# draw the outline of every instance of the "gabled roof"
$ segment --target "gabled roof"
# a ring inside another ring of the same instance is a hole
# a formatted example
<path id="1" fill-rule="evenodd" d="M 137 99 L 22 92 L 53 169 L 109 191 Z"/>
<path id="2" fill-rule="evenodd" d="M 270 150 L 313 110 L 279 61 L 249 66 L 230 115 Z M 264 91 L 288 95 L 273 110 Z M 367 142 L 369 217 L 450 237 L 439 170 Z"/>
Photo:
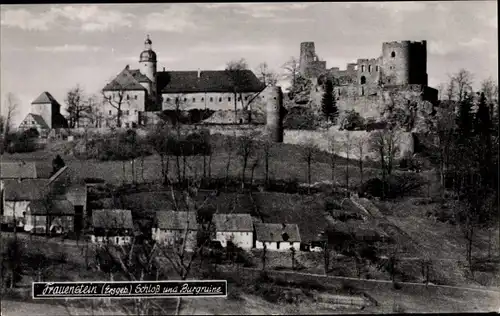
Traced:
<path id="1" fill-rule="evenodd" d="M 197 220 L 195 212 L 177 211 L 156 211 L 156 224 L 158 228 L 166 230 L 185 230 L 186 228 L 190 230 L 198 230 L 198 225 Z"/>
<path id="2" fill-rule="evenodd" d="M 59 104 L 57 101 L 49 92 L 45 91 L 32 102 L 32 104 L 39 104 L 54 103 Z"/>
<path id="3" fill-rule="evenodd" d="M 253 222 L 250 214 L 220 214 L 218 213 L 213 215 L 212 221 L 215 225 L 216 231 L 225 232 L 253 232 Z"/>
<path id="4" fill-rule="evenodd" d="M 99 210 L 92 210 L 92 224 L 94 228 L 116 229 L 118 228 L 129 229 L 133 229 L 133 225 L 132 216 L 131 210 L 115 209 L 103 209 Z"/>
<path id="5" fill-rule="evenodd" d="M 300 242 L 301 240 L 298 226 L 295 224 L 282 224 L 259 223 L 255 223 L 256 238 L 258 241 L 269 242 L 284 242 L 283 238 L 283 234 L 286 233 L 289 238 L 285 242 Z"/>
<path id="6" fill-rule="evenodd" d="M 14 180 L 4 180 L 4 197 L 6 201 L 31 201 L 43 199 L 49 191 L 49 179 L 27 179 L 22 181 Z"/>
<path id="7" fill-rule="evenodd" d="M 139 80 L 143 80 L 145 79 L 138 75 L 137 74 L 134 76 L 135 70 L 131 71 L 127 65 L 112 81 L 105 86 L 103 90 L 105 91 L 128 90 L 147 90 L 141 85 Z"/>
<path id="8" fill-rule="evenodd" d="M 261 92 L 265 87 L 262 83 L 251 70 L 240 70 L 231 75 L 230 72 L 223 70 L 207 70 L 205 71 L 200 71 L 200 76 L 198 79 L 198 71 L 178 71 L 158 72 L 157 77 L 158 91 L 165 93 L 185 93 L 208 92 L 224 92 L 231 93 L 235 84 L 238 86 L 238 92 Z"/>
<path id="9" fill-rule="evenodd" d="M 17 178 L 25 179 L 29 178 L 33 179 L 37 178 L 37 170 L 35 162 L 0 162 L 0 179 L 19 179 Z"/>
<path id="10" fill-rule="evenodd" d="M 40 115 L 35 114 L 31 113 L 29 113 L 28 116 L 31 115 L 31 116 L 37 125 L 39 125 L 44 128 L 49 128 L 48 124 L 45 122 L 44 118 Z"/>
<path id="11" fill-rule="evenodd" d="M 30 213 L 33 215 L 74 215 L 75 213 L 73 204 L 70 201 L 62 199 L 64 200 L 52 200 L 47 204 L 40 200 L 32 201 L 29 205 Z"/>

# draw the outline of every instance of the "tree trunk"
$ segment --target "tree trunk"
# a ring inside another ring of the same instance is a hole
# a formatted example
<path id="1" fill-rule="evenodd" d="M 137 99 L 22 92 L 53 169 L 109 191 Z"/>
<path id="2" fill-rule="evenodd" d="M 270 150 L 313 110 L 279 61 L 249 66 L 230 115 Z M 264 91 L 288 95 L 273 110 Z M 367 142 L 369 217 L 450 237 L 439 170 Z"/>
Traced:
<path id="1" fill-rule="evenodd" d="M 360 178 L 360 184 L 363 185 L 364 181 L 363 163 L 363 158 L 360 158 L 359 162 Z"/>
<path id="2" fill-rule="evenodd" d="M 180 162 L 180 158 L 178 154 L 176 156 L 176 161 L 177 177 L 178 183 L 181 183 L 182 181 L 181 171 Z"/>
<path id="3" fill-rule="evenodd" d="M 245 157 L 243 160 L 242 176 L 241 178 L 242 184 L 242 188 L 244 188 L 245 182 L 245 173 L 247 166 L 248 160 L 247 162 L 248 158 Z"/>
<path id="4" fill-rule="evenodd" d="M 346 189 L 349 190 L 349 154 L 347 153 L 346 159 L 347 157 L 346 166 Z M 348 190 L 347 192 L 349 192 Z"/>
<path id="5" fill-rule="evenodd" d="M 265 154 L 265 181 L 267 187 L 269 184 L 269 155 L 267 151 Z"/>
<path id="6" fill-rule="evenodd" d="M 308 185 L 308 192 L 310 195 L 311 189 L 311 161 L 312 160 L 308 159 L 307 164 L 307 169 Z"/>
<path id="7" fill-rule="evenodd" d="M 214 154 L 210 153 L 208 163 L 208 178 L 211 179 L 211 171 L 212 155 Z"/>
<path id="8" fill-rule="evenodd" d="M 206 156 L 204 152 L 203 157 L 203 179 L 207 178 L 206 177 Z"/>
<path id="9" fill-rule="evenodd" d="M 126 182 L 126 173 L 125 164 L 125 160 L 123 160 L 122 163 L 123 179 L 123 184 L 127 183 Z"/>

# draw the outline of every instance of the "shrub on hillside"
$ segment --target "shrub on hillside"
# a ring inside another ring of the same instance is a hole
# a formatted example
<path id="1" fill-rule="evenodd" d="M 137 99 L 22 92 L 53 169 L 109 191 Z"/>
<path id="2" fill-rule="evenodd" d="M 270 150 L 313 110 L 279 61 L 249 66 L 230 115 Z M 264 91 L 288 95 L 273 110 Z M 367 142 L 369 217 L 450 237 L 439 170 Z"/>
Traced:
<path id="1" fill-rule="evenodd" d="M 388 176 L 385 183 L 379 178 L 374 178 L 367 180 L 359 189 L 359 194 L 363 196 L 394 198 L 407 196 L 418 195 L 423 187 L 426 183 L 425 179 L 419 175 L 414 173 L 402 173 L 399 174 Z"/>
<path id="2" fill-rule="evenodd" d="M 366 131 L 370 131 L 382 129 L 386 128 L 387 124 L 386 122 L 382 121 L 377 122 L 375 119 L 370 117 L 365 120 L 365 127 Z"/>
<path id="3" fill-rule="evenodd" d="M 9 134 L 5 139 L 6 151 L 9 153 L 23 153 L 32 152 L 36 150 L 35 137 L 32 137 L 32 133 L 25 131 L 25 132 Z"/>
<path id="4" fill-rule="evenodd" d="M 300 106 L 296 106 L 289 109 L 288 112 L 284 118 L 283 126 L 285 129 L 308 130 L 313 130 L 319 127 L 319 121 L 317 117 L 311 109 L 304 107 Z"/>
<path id="5" fill-rule="evenodd" d="M 366 128 L 365 124 L 365 120 L 359 113 L 354 110 L 348 110 L 350 111 L 346 111 L 345 115 L 341 123 L 340 128 L 346 130 L 350 131 L 359 130 L 363 130 Z"/>

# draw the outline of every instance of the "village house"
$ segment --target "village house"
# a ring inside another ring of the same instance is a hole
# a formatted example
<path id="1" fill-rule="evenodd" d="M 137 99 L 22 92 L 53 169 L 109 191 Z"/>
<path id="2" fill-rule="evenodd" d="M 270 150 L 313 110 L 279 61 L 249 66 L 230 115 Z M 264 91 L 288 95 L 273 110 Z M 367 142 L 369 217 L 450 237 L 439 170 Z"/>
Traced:
<path id="1" fill-rule="evenodd" d="M 171 246 L 181 246 L 186 238 L 185 245 L 185 250 L 189 251 L 193 251 L 197 242 L 198 224 L 196 214 L 195 212 L 177 211 L 156 211 L 156 219 L 152 231 L 152 236 L 155 241 L 159 243 Z"/>
<path id="2" fill-rule="evenodd" d="M 49 191 L 49 179 L 26 179 L 24 180 L 4 180 L 4 187 L 2 199 L 2 224 L 12 228 L 14 227 L 14 223 L 17 228 L 23 229 L 28 211 L 28 206 L 32 201 L 44 199 Z"/>
<path id="3" fill-rule="evenodd" d="M 249 249 L 253 248 L 254 239 L 253 238 L 253 222 L 250 214 L 222 214 L 218 213 L 213 215 L 212 222 L 214 223 L 215 235 L 215 240 L 220 241 L 223 247 L 227 247 L 227 242 L 232 242 L 234 245 L 243 249 Z"/>
<path id="4" fill-rule="evenodd" d="M 293 247 L 296 250 L 300 250 L 301 239 L 299 229 L 297 224 L 282 224 L 260 223 L 254 223 L 255 229 L 256 249 L 263 249 L 265 244 L 267 250 L 286 251 Z"/>
<path id="5" fill-rule="evenodd" d="M 25 231 L 30 231 L 38 233 L 43 233 L 60 234 L 72 232 L 74 231 L 75 211 L 73 204 L 67 200 L 48 200 L 39 200 L 29 203 L 24 228 Z"/>
<path id="6" fill-rule="evenodd" d="M 119 245 L 123 245 L 130 244 L 132 241 L 134 232 L 134 228 L 131 210 L 115 209 L 92 210 L 92 227 L 90 235 L 90 242 L 100 244 L 107 243 Z"/>

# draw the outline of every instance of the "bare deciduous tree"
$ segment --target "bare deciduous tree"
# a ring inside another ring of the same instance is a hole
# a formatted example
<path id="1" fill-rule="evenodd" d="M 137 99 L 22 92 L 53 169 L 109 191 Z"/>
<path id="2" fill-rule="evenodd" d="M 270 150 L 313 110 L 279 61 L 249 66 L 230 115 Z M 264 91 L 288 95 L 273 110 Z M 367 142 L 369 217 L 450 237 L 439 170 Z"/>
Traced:
<path id="1" fill-rule="evenodd" d="M 308 141 L 306 145 L 303 148 L 302 157 L 305 162 L 306 162 L 307 166 L 307 175 L 308 191 L 310 194 L 311 188 L 311 176 L 312 178 L 311 171 L 311 167 L 315 153 L 317 152 L 317 147 L 312 141 Z"/>
<path id="2" fill-rule="evenodd" d="M 376 154 L 380 163 L 382 171 L 382 180 L 384 187 L 386 182 L 386 177 L 392 174 L 393 166 L 396 156 L 399 151 L 399 132 L 394 129 L 390 129 L 378 130 L 373 133 L 370 138 L 370 151 Z M 385 187 L 382 191 L 385 196 Z"/>
<path id="3" fill-rule="evenodd" d="M 245 175 L 249 160 L 254 153 L 255 147 L 254 137 L 253 133 L 246 133 L 237 139 L 238 143 L 237 154 L 241 157 L 242 161 L 242 175 L 241 173 L 242 188 L 244 188 L 245 182 Z"/>
<path id="4" fill-rule="evenodd" d="M 238 101 L 238 97 L 242 105 L 242 109 L 244 108 L 243 103 L 243 99 L 242 92 L 243 94 L 243 89 L 248 83 L 247 81 L 248 79 L 245 72 L 248 68 L 248 65 L 245 59 L 241 58 L 243 59 L 228 62 L 225 71 L 231 82 L 231 87 L 234 97 L 234 106 L 235 116 L 234 123 L 237 123 L 237 113 L 238 107 L 237 108 Z"/>
<path id="5" fill-rule="evenodd" d="M 80 127 L 80 122 L 82 118 L 87 118 L 91 107 L 85 94 L 82 88 L 78 85 L 68 91 L 66 95 L 65 101 L 67 106 L 66 110 L 68 114 L 69 127 L 71 128 Z"/>
<path id="6" fill-rule="evenodd" d="M 357 137 L 356 137 L 353 142 L 354 148 L 354 152 L 358 159 L 358 166 L 360 173 L 360 184 L 363 185 L 364 181 L 364 165 L 365 151 L 365 147 L 367 144 L 367 139 L 361 135 Z"/>
<path id="7" fill-rule="evenodd" d="M 284 77 L 285 79 L 290 80 L 291 85 L 294 86 L 299 75 L 299 68 L 300 62 L 297 58 L 293 57 L 290 57 L 290 58 L 282 67 L 285 72 Z"/>
<path id="8" fill-rule="evenodd" d="M 335 170 L 337 161 L 338 147 L 339 147 L 336 140 L 334 135 L 332 134 L 328 134 L 327 132 L 326 136 L 328 140 L 328 146 L 330 161 L 331 177 L 332 185 L 335 185 Z"/>
<path id="9" fill-rule="evenodd" d="M 273 71 L 269 68 L 266 62 L 263 62 L 257 66 L 257 68 L 256 72 L 258 77 L 265 86 L 273 86 L 277 84 L 278 79 L 278 75 Z"/>
<path id="10" fill-rule="evenodd" d="M 7 145 L 7 141 L 6 143 L 7 136 L 10 132 L 13 117 L 16 113 L 19 103 L 18 99 L 14 94 L 9 92 L 6 97 L 5 103 L 6 107 L 5 120 L 4 118 L 3 125 L 3 137 L 4 141 L 2 151 Z"/>
<path id="11" fill-rule="evenodd" d="M 345 169 L 345 175 L 346 187 L 348 191 L 349 189 L 349 182 L 350 178 L 349 169 L 349 163 L 350 155 L 352 150 L 353 142 L 350 131 L 346 131 L 344 140 L 343 144 L 343 148 L 345 152 L 347 161 L 346 160 Z"/>

